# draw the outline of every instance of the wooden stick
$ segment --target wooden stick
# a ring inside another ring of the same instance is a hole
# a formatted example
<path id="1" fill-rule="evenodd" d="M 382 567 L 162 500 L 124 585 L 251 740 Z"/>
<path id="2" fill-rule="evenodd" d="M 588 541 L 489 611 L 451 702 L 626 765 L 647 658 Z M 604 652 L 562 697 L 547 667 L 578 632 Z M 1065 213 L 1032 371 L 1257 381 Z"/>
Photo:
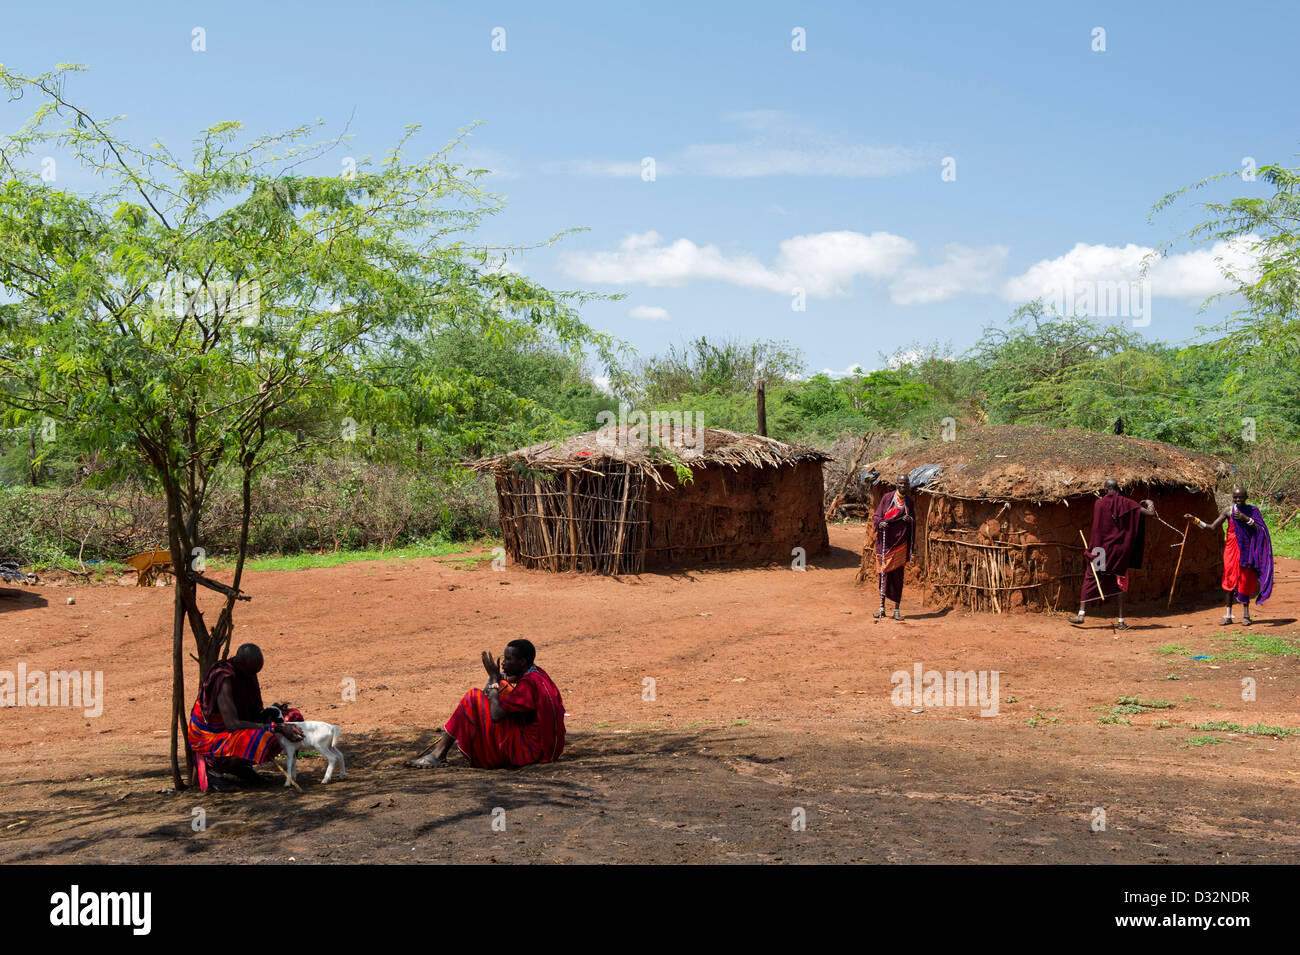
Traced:
<path id="1" fill-rule="evenodd" d="M 849 467 L 842 482 L 839 490 L 833 499 L 826 513 L 825 520 L 830 523 L 845 496 L 862 459 L 868 451 L 870 442 L 875 434 L 867 432 L 863 437 L 851 460 Z"/>
<path id="2" fill-rule="evenodd" d="M 1082 529 L 1079 533 L 1084 546 L 1085 554 L 1085 559 L 1092 571 L 1093 576 L 1098 588 L 1100 599 L 1106 599 L 1097 570 L 1091 559 L 1091 554 L 1088 548 L 1087 540 Z"/>
<path id="3" fill-rule="evenodd" d="M 1188 531 L 1190 530 L 1190 520 L 1187 524 L 1184 532 L 1183 541 L 1179 548 L 1180 552 L 1171 584 L 1171 588 L 1167 604 L 1167 610 L 1171 607 L 1176 582 L 1182 559 Z"/>
<path id="4" fill-rule="evenodd" d="M 293 786 L 296 789 L 301 793 L 303 791 L 299 785 L 289 775 L 287 771 L 279 762 L 279 761 L 273 758 L 271 761 L 282 773 L 285 777 Z"/>
<path id="5" fill-rule="evenodd" d="M 566 483 L 571 561 L 571 570 L 576 572 L 578 568 L 578 555 L 577 518 L 575 511 L 573 488 L 573 472 L 566 472 Z"/>

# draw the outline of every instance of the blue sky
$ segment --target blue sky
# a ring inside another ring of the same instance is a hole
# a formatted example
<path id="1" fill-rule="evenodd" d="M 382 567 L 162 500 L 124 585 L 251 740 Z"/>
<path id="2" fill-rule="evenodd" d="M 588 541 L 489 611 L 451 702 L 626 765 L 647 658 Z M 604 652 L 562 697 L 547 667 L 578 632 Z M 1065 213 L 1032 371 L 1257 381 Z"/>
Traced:
<path id="1" fill-rule="evenodd" d="M 351 115 L 354 138 L 334 155 L 381 156 L 409 122 L 424 126 L 418 145 L 427 152 L 478 121 L 465 161 L 497 170 L 485 183 L 510 203 L 482 234 L 483 241 L 524 245 L 574 226 L 588 229 L 511 264 L 549 286 L 629 293 L 624 301 L 591 303 L 583 316 L 647 354 L 697 335 L 785 339 L 804 350 L 811 370 L 879 366 L 879 355 L 915 341 L 949 340 L 959 350 L 1033 294 L 1134 277 L 1144 255 L 1199 219 L 1190 203 L 1147 222 L 1151 205 L 1165 193 L 1209 174 L 1241 167 L 1243 157 L 1293 164 L 1297 148 L 1294 49 L 1300 6 L 1280 3 L 1234 8 L 1200 3 L 1074 4 L 660 3 L 198 3 L 22 5 L 8 11 L 0 58 L 9 68 L 33 72 L 67 61 L 89 66 L 69 90 L 101 114 L 126 114 L 129 133 L 182 146 L 206 124 L 234 118 L 256 133 L 321 118 L 337 130 Z M 1180 342 L 1227 310 L 1221 305 L 1198 317 L 1202 298 L 1222 284 L 1213 254 L 1180 244 L 1149 272 L 1149 310 L 1119 315 L 1153 338 Z M 1252 194 L 1261 184 L 1235 181 L 1206 195 Z M 194 27 L 205 30 L 206 51 L 191 50 Z M 806 50 L 792 49 L 795 28 L 803 28 Z M 1105 51 L 1093 50 L 1097 27 L 1105 29 Z M 654 159 L 654 181 L 642 177 L 644 158 Z M 491 48 L 497 27 L 504 29 L 505 50 Z M 951 156 L 956 179 L 940 175 Z M 1238 262 L 1242 249 L 1219 249 Z M 804 311 L 791 308 L 802 288 Z"/>

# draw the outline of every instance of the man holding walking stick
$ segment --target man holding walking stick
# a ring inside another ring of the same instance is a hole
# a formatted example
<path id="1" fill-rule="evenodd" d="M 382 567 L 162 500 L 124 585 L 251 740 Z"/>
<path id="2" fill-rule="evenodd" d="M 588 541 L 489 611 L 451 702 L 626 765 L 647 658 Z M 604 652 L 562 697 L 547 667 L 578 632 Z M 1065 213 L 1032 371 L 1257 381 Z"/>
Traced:
<path id="1" fill-rule="evenodd" d="M 893 619 L 902 620 L 900 607 L 906 564 L 911 557 L 915 538 L 914 504 L 911 498 L 909 476 L 905 474 L 898 474 L 895 489 L 884 494 L 873 515 L 873 523 L 876 533 L 876 543 L 880 588 L 880 605 L 873 617 L 878 620 L 886 616 L 886 598 L 894 602 Z"/>
<path id="2" fill-rule="evenodd" d="M 1095 502 L 1090 539 L 1084 541 L 1090 566 L 1084 577 L 1078 614 L 1066 619 L 1072 624 L 1084 623 L 1086 603 L 1092 600 L 1104 600 L 1113 594 L 1118 597 L 1118 630 L 1128 630 L 1124 617 L 1125 599 L 1128 587 L 1127 572 L 1140 567 L 1145 540 L 1143 517 L 1157 517 L 1154 504 L 1149 498 L 1137 503 L 1120 493 L 1118 483 L 1114 478 L 1107 478 L 1104 484 L 1104 495 Z"/>

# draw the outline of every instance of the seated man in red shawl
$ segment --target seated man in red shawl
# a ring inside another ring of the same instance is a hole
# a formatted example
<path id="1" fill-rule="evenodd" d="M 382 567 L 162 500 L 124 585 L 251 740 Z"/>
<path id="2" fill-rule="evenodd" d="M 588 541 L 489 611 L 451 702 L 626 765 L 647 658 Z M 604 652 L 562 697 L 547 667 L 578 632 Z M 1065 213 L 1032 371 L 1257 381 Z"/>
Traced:
<path id="1" fill-rule="evenodd" d="M 441 737 L 424 753 L 404 765 L 417 768 L 445 765 L 451 745 L 455 744 L 472 766 L 484 768 L 516 767 L 555 760 L 561 755 L 565 744 L 564 706 L 559 690 L 545 671 L 535 665 L 535 648 L 529 640 L 517 639 L 507 644 L 502 658 L 496 661 L 488 651 L 482 652 L 482 663 L 488 675 L 488 682 L 484 690 L 472 689 L 464 696 L 446 724 Z"/>
<path id="2" fill-rule="evenodd" d="M 255 644 L 244 644 L 239 647 L 234 657 L 222 660 L 213 665 L 201 687 L 190 716 L 187 737 L 195 757 L 199 789 L 205 792 L 210 788 L 225 792 L 226 786 L 212 774 L 219 772 L 231 773 L 249 785 L 263 785 L 268 781 L 252 768 L 271 759 L 282 750 L 275 731 L 295 741 L 303 739 L 302 731 L 296 727 L 259 721 L 263 706 L 257 674 L 263 668 L 263 655 Z"/>
<path id="3" fill-rule="evenodd" d="M 1090 563 L 1086 565 L 1078 615 L 1066 619 L 1073 624 L 1084 623 L 1086 602 L 1097 599 L 1104 600 L 1113 595 L 1118 596 L 1118 630 L 1128 630 L 1124 617 L 1125 599 L 1128 587 L 1127 573 L 1131 569 L 1140 569 L 1145 540 L 1145 527 L 1141 518 L 1157 516 L 1153 501 L 1145 499 L 1138 503 L 1121 494 L 1115 478 L 1107 478 L 1104 484 L 1105 494 L 1095 502 L 1092 530 L 1085 559 Z"/>
<path id="4" fill-rule="evenodd" d="M 1251 598 L 1257 595 L 1257 605 L 1269 599 L 1273 586 L 1274 560 L 1270 536 L 1261 511 L 1248 503 L 1245 487 L 1235 486 L 1232 491 L 1232 504 L 1223 510 L 1213 522 L 1208 524 L 1190 514 L 1184 515 L 1188 520 L 1195 521 L 1201 529 L 1217 530 L 1221 525 L 1227 524 L 1224 553 L 1224 572 L 1221 586 L 1227 592 L 1224 624 L 1232 624 L 1234 600 L 1243 604 L 1243 626 L 1253 625 L 1249 605 Z"/>
<path id="5" fill-rule="evenodd" d="M 878 561 L 880 588 L 880 607 L 872 616 L 877 619 L 885 617 L 887 598 L 894 602 L 893 619 L 902 620 L 900 606 L 906 565 L 912 554 L 915 535 L 914 505 L 910 495 L 909 475 L 899 474 L 896 479 L 896 489 L 885 493 L 873 514 L 873 524 L 877 534 L 875 550 Z"/>

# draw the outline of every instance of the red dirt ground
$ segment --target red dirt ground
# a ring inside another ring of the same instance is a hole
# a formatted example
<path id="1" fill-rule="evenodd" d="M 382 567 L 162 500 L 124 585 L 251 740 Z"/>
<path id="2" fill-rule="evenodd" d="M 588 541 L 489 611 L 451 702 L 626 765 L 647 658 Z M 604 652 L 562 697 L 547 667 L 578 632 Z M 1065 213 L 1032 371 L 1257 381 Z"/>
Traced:
<path id="1" fill-rule="evenodd" d="M 1131 630 L 1117 634 L 1108 615 L 1075 629 L 1058 617 L 934 614 L 904 601 L 909 620 L 872 622 L 872 593 L 853 584 L 863 529 L 835 526 L 831 552 L 800 574 L 785 568 L 723 569 L 614 579 L 458 566 L 441 559 L 356 563 L 328 569 L 248 574 L 252 602 L 238 608 L 236 642 L 255 641 L 265 650 L 264 695 L 343 726 L 348 778 L 322 787 L 318 758 L 299 762 L 303 794 L 277 787 L 224 795 L 168 792 L 166 729 L 170 687 L 170 589 L 107 585 L 41 586 L 0 602 L 0 670 L 102 669 L 106 686 L 102 717 L 69 708 L 9 708 L 0 713 L 0 862 L 442 861 L 1299 862 L 1300 741 L 1184 728 L 1207 720 L 1300 727 L 1300 656 L 1227 657 L 1234 635 L 1213 607 L 1168 615 L 1157 605 L 1130 611 Z M 570 744 L 563 761 L 516 771 L 403 770 L 400 759 L 420 751 L 466 689 L 484 681 L 478 652 L 528 636 L 566 697 Z M 983 719 L 974 708 L 894 707 L 890 675 L 920 662 L 926 669 L 999 670 L 1000 713 Z M 1277 588 L 1254 632 L 1298 640 L 1300 561 L 1279 560 Z M 1124 717 L 1131 725 L 1098 724 L 1123 695 L 1172 701 L 1174 708 Z M 1242 702 L 1242 678 L 1256 681 L 1257 702 Z M 342 702 L 341 683 L 355 679 L 357 701 Z M 655 700 L 642 700 L 645 677 L 655 679 Z M 1104 832 L 1091 825 L 1097 808 L 1106 811 Z M 199 807 L 207 814 L 202 832 L 191 826 Z"/>

